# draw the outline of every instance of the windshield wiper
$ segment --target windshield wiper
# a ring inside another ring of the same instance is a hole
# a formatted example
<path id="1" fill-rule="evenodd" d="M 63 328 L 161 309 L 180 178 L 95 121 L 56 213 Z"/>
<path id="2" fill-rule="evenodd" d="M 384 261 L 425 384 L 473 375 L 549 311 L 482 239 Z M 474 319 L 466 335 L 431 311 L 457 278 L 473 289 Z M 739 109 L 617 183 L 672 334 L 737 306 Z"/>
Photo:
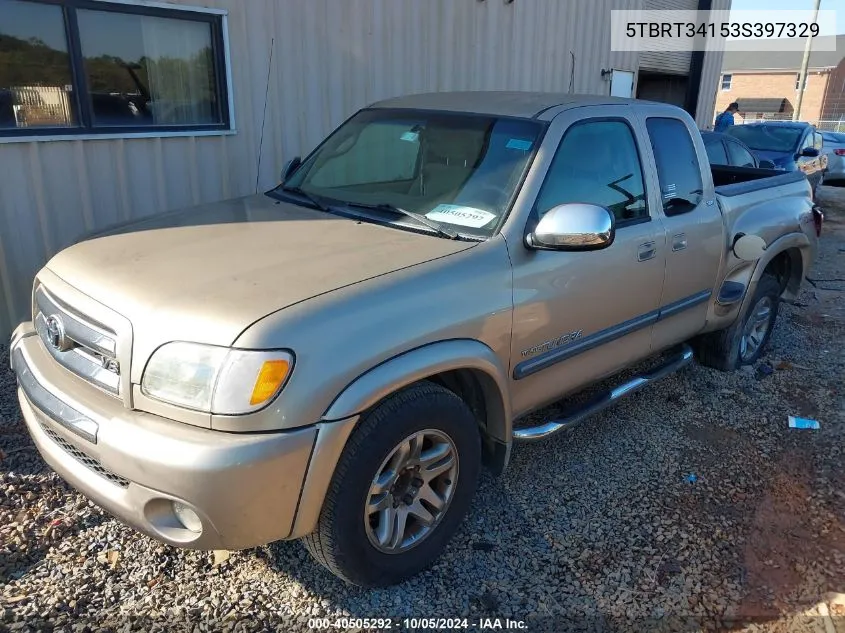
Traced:
<path id="1" fill-rule="evenodd" d="M 417 222 L 431 229 L 439 235 L 451 239 L 457 239 L 460 237 L 458 233 L 450 229 L 443 227 L 438 223 L 425 217 L 425 216 L 388 203 L 372 204 L 353 202 L 345 202 L 346 206 L 375 210 L 382 210 L 414 219 Z"/>
<path id="2" fill-rule="evenodd" d="M 331 212 L 331 207 L 316 196 L 305 191 L 299 187 L 281 187 L 281 191 L 299 196 L 305 199 L 315 207 L 325 212 Z"/>

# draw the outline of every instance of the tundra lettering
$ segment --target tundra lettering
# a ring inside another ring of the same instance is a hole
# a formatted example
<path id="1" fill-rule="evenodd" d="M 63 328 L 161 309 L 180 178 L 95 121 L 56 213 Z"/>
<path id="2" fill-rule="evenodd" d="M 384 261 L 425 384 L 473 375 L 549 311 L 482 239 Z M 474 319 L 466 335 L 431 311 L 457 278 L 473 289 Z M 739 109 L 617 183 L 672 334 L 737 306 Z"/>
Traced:
<path id="1" fill-rule="evenodd" d="M 524 357 L 530 356 L 541 352 L 550 350 L 574 341 L 582 336 L 582 330 L 577 331 L 561 335 L 559 338 L 548 341 L 521 352 L 521 356 Z"/>

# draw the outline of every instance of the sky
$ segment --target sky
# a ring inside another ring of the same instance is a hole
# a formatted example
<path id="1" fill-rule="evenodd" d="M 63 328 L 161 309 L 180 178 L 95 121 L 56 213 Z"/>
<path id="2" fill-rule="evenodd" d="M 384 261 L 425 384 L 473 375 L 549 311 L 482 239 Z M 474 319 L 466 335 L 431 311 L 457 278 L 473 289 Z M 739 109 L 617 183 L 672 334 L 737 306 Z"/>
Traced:
<path id="1" fill-rule="evenodd" d="M 732 5 L 732 10 L 812 10 L 815 4 L 814 0 L 733 0 Z M 837 10 L 837 25 L 836 32 L 840 34 L 845 34 L 845 2 L 842 0 L 822 0 L 820 10 Z"/>

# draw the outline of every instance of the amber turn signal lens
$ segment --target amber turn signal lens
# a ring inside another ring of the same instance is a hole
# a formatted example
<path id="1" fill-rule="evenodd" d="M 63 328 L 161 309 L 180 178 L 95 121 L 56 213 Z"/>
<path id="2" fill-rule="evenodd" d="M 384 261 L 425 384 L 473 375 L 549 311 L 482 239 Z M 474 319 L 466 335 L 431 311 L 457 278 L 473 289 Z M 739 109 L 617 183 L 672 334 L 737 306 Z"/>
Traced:
<path id="1" fill-rule="evenodd" d="M 284 360 L 273 360 L 264 362 L 258 375 L 250 401 L 250 405 L 255 406 L 265 402 L 275 395 L 281 386 L 288 374 L 290 365 L 288 361 Z"/>

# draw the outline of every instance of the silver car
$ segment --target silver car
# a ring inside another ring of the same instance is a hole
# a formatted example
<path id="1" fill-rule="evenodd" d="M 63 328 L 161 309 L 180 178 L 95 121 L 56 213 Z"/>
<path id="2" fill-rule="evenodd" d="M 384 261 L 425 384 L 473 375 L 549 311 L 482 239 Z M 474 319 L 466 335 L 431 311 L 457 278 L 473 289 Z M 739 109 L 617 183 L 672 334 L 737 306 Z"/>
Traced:
<path id="1" fill-rule="evenodd" d="M 828 167 L 825 176 L 826 181 L 845 181 L 845 133 L 841 133 L 825 131 L 821 133 L 824 142 L 823 151 L 828 157 Z"/>

